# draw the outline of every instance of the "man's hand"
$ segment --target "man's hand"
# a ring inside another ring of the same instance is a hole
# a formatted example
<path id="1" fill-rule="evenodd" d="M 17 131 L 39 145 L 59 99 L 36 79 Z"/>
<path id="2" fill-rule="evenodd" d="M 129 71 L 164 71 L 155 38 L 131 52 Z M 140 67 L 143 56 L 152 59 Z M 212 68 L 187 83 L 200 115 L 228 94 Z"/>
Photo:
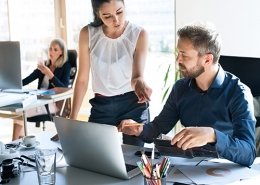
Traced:
<path id="1" fill-rule="evenodd" d="M 183 149 L 184 150 L 195 147 L 199 147 L 204 145 L 208 143 L 214 143 L 216 140 L 215 132 L 213 128 L 209 127 L 189 127 L 185 128 L 173 137 L 171 144 L 173 145 L 176 143 L 178 147 Z"/>
<path id="2" fill-rule="evenodd" d="M 118 131 L 123 133 L 129 135 L 139 136 L 140 134 L 143 130 L 143 124 L 137 123 L 134 121 L 130 119 L 126 120 L 122 120 L 118 127 Z"/>

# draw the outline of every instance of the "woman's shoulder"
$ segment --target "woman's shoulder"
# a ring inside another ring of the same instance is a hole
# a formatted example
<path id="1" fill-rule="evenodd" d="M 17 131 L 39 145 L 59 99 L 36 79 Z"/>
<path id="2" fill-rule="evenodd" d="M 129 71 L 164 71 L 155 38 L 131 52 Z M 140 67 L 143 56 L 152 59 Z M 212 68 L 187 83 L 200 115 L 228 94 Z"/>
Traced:
<path id="1" fill-rule="evenodd" d="M 86 25 L 80 30 L 87 32 L 91 32 L 95 31 L 100 30 L 100 28 L 103 26 L 94 26 L 90 24 Z"/>
<path id="2" fill-rule="evenodd" d="M 68 58 L 67 60 L 64 64 L 63 66 L 67 67 L 68 65 L 70 68 L 71 64 L 69 60 Z"/>
<path id="3" fill-rule="evenodd" d="M 143 30 L 145 29 L 141 26 L 133 23 L 129 21 L 128 20 L 127 26 L 129 29 L 134 30 Z"/>
<path id="4" fill-rule="evenodd" d="M 92 24 L 89 24 L 85 26 L 81 29 L 81 33 L 79 34 L 84 35 L 88 37 L 92 37 L 101 33 L 101 26 L 96 27 L 91 25 Z"/>
<path id="5" fill-rule="evenodd" d="M 69 68 L 71 68 L 71 63 L 67 60 L 63 65 L 55 69 L 59 70 L 63 70 Z"/>
<path id="6" fill-rule="evenodd" d="M 142 42 L 148 39 L 148 32 L 142 27 L 138 25 L 134 24 L 130 22 L 129 22 L 127 26 L 127 28 L 125 32 L 125 36 L 128 38 L 131 38 L 128 40 L 132 40 L 136 42 L 139 40 L 142 40 Z"/>
<path id="7" fill-rule="evenodd" d="M 82 26 L 80 33 L 81 31 L 81 34 L 88 34 L 92 32 L 96 32 L 99 28 L 100 27 L 95 27 L 90 25 L 89 23 L 87 26 L 86 24 L 83 28 Z"/>
<path id="8" fill-rule="evenodd" d="M 130 22 L 128 22 L 127 29 L 125 34 L 127 35 L 131 34 L 129 35 L 136 34 L 137 36 L 140 35 L 144 35 L 144 36 L 148 35 L 148 33 L 143 27 Z"/>
<path id="9" fill-rule="evenodd" d="M 89 32 L 89 27 L 88 29 L 89 25 L 85 25 L 85 26 L 81 28 L 80 33 L 82 34 L 86 33 L 85 34 Z"/>

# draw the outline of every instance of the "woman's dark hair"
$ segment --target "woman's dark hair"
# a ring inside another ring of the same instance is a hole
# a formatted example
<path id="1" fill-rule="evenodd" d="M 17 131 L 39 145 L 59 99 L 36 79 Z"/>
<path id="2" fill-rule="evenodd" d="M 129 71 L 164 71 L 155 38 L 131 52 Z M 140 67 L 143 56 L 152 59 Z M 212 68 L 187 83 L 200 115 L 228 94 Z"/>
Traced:
<path id="1" fill-rule="evenodd" d="M 93 16 L 94 18 L 93 22 L 90 23 L 91 26 L 97 27 L 103 24 L 103 22 L 100 18 L 98 14 L 99 9 L 103 3 L 108 3 L 112 0 L 91 0 L 93 12 Z M 124 4 L 124 0 L 119 0 L 117 1 L 122 1 Z"/>

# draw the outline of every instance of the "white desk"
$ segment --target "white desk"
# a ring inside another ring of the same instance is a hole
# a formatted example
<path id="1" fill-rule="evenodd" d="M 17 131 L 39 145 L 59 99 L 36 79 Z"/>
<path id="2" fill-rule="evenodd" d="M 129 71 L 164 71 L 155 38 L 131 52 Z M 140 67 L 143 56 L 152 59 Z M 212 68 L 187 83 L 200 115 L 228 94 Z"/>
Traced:
<path id="1" fill-rule="evenodd" d="M 24 123 L 24 131 L 26 136 L 27 134 L 27 120 L 26 111 L 32 108 L 33 108 L 45 105 L 51 103 L 52 103 L 72 97 L 73 93 L 73 90 L 70 91 L 65 93 L 58 94 L 60 95 L 54 97 L 50 99 L 37 99 L 37 101 L 25 107 L 20 107 L 13 105 L 2 107 L 0 107 L 0 117 L 12 118 L 19 119 L 23 119 Z"/>
<path id="2" fill-rule="evenodd" d="M 130 180 L 123 180 L 111 177 L 80 169 L 71 167 L 65 167 L 63 168 L 57 168 L 56 175 L 56 185 L 106 185 L 136 185 L 143 184 L 143 179 L 141 175 L 134 178 Z M 23 174 L 21 174 L 19 178 L 11 179 L 11 181 L 7 184 L 10 185 L 37 185 L 38 183 L 37 175 L 36 171 L 32 171 L 34 172 L 27 172 Z"/>
<path id="3" fill-rule="evenodd" d="M 101 185 L 105 184 L 114 185 L 136 185 L 143 184 L 143 176 L 141 175 L 137 176 L 130 180 L 124 180 L 113 177 L 108 176 L 85 170 L 73 167 L 67 166 L 65 167 L 57 168 L 56 171 L 56 185 Z M 8 185 L 36 185 L 38 184 L 37 173 L 36 171 L 33 171 L 29 172 L 24 172 L 19 175 L 21 176 L 11 179 Z M 42 133 L 44 134 L 40 134 L 36 136 L 38 142 L 39 140 L 40 144 L 40 148 L 55 148 L 60 145 L 56 142 L 54 142 L 50 141 L 51 134 L 47 132 Z M 131 148 L 129 148 L 134 157 L 134 151 L 132 151 L 132 146 L 128 146 Z M 23 150 L 20 150 L 20 154 L 22 154 Z M 138 148 L 134 146 L 133 146 L 133 148 Z"/>
<path id="4" fill-rule="evenodd" d="M 116 178 L 96 173 L 89 171 L 67 166 L 68 167 L 57 168 L 56 175 L 56 185 L 109 185 L 143 185 L 143 176 L 139 175 L 135 177 L 130 180 L 123 180 Z M 27 185 L 31 184 L 35 185 L 38 184 L 37 174 L 35 170 L 31 172 L 27 172 L 21 173 L 19 177 L 14 178 L 7 184 L 14 185 Z M 51 134 L 47 133 L 43 133 L 45 134 L 37 135 L 37 140 L 41 143 L 40 147 L 43 148 L 57 148 L 57 143 L 50 141 Z M 259 184 L 260 180 L 260 167 L 259 170 L 259 176 L 245 180 L 229 183 L 229 185 L 248 185 Z M 136 147 L 126 146 L 127 150 L 123 152 L 130 152 L 135 158 L 134 154 Z M 177 158 L 173 158 L 173 161 L 186 163 L 184 162 L 190 159 Z M 171 185 L 173 183 L 167 183 L 167 185 Z M 243 176 L 243 174 L 240 175 Z M 223 185 L 223 183 L 220 184 Z"/>
<path id="5" fill-rule="evenodd" d="M 137 176 L 130 180 L 123 180 L 103 175 L 92 172 L 71 167 L 65 167 L 63 168 L 57 168 L 56 175 L 56 185 L 142 185 L 144 184 L 142 175 Z M 36 170 L 32 172 L 27 172 L 23 174 L 20 175 L 20 178 L 11 179 L 11 181 L 7 184 L 12 185 L 37 185 L 38 182 Z M 259 184 L 260 177 L 235 182 L 228 185 L 255 185 Z M 171 185 L 174 183 L 167 183 L 167 185 Z M 225 184 L 220 184 L 223 185 Z"/>

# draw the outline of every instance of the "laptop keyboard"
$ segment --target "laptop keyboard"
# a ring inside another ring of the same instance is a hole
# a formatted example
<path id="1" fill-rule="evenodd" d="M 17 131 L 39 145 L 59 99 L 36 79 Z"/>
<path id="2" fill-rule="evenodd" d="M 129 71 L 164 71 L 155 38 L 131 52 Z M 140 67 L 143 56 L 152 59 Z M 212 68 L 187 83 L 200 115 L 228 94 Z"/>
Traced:
<path id="1" fill-rule="evenodd" d="M 126 171 L 128 172 L 136 168 L 137 166 L 136 165 L 126 164 L 125 163 L 126 167 Z"/>

